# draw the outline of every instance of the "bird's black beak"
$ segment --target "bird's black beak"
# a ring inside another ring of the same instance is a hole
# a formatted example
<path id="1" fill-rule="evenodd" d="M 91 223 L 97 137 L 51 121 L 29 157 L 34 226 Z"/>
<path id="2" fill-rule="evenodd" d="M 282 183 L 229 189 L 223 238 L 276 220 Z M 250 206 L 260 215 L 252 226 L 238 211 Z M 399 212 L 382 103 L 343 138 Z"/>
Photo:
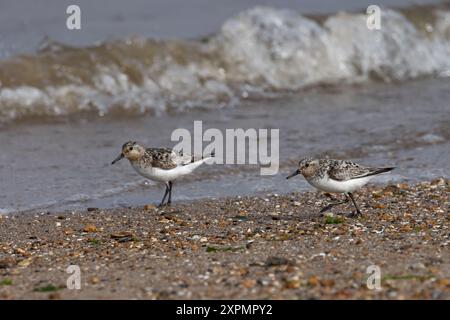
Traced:
<path id="1" fill-rule="evenodd" d="M 300 172 L 297 168 L 297 170 L 295 172 L 290 175 L 285 178 L 288 179 L 289 179 L 301 173 Z"/>
<path id="2" fill-rule="evenodd" d="M 122 152 L 117 158 L 112 161 L 111 165 L 113 165 L 120 160 L 124 158 L 124 154 Z"/>

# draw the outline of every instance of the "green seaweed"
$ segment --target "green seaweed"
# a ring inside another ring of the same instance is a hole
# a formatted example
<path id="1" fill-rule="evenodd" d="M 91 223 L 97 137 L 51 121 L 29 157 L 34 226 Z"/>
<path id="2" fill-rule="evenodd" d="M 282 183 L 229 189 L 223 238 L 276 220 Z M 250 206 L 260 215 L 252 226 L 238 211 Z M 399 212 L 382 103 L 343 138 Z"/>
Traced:
<path id="1" fill-rule="evenodd" d="M 63 288 L 60 287 L 57 287 L 52 284 L 48 284 L 48 285 L 36 288 L 32 291 L 37 292 L 52 292 L 57 291 Z"/>
<path id="2" fill-rule="evenodd" d="M 97 239 L 89 239 L 88 242 L 93 245 L 95 246 L 99 246 L 101 244 L 101 240 Z"/>
<path id="3" fill-rule="evenodd" d="M 14 282 L 10 279 L 7 278 L 3 279 L 1 282 L 0 280 L 0 285 L 5 286 L 14 284 L 12 283 Z"/>
<path id="4" fill-rule="evenodd" d="M 327 216 L 325 222 L 327 224 L 339 224 L 343 222 L 342 218 L 338 217 L 331 216 Z"/>

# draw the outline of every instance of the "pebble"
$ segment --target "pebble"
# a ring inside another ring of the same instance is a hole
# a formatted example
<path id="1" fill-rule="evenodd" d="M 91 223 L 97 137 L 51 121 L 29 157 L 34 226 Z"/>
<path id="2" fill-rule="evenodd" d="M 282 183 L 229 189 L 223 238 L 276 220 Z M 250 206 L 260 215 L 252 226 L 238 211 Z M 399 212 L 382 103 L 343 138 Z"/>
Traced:
<path id="1" fill-rule="evenodd" d="M 84 232 L 91 233 L 96 232 L 98 231 L 96 226 L 92 224 L 87 224 L 89 225 L 86 225 L 83 229 Z"/>

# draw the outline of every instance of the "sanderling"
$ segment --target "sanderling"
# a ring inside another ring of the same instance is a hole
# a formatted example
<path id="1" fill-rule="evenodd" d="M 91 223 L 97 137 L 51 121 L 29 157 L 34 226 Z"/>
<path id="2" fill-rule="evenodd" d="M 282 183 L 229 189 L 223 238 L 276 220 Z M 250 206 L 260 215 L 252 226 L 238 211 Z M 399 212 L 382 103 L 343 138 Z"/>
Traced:
<path id="1" fill-rule="evenodd" d="M 307 181 L 313 186 L 322 191 L 330 193 L 344 193 L 346 199 L 340 202 L 332 203 L 327 206 L 320 211 L 322 213 L 337 205 L 346 203 L 351 199 L 356 209 L 356 214 L 361 214 L 353 196 L 352 192 L 362 187 L 374 176 L 382 173 L 391 171 L 395 167 L 386 167 L 382 168 L 376 167 L 367 167 L 348 161 L 328 159 L 317 159 L 307 158 L 301 160 L 298 165 L 298 169 L 286 178 L 288 179 L 301 173 Z"/>
<path id="2" fill-rule="evenodd" d="M 168 199 L 166 204 L 170 205 L 173 181 L 182 176 L 192 173 L 198 167 L 208 159 L 212 157 L 197 157 L 167 148 L 145 148 L 135 142 L 130 141 L 123 144 L 121 154 L 110 164 L 114 164 L 125 157 L 129 160 L 133 168 L 141 175 L 151 180 L 165 183 L 166 187 L 165 193 L 159 206 L 163 206 L 165 200 L 168 194 Z"/>

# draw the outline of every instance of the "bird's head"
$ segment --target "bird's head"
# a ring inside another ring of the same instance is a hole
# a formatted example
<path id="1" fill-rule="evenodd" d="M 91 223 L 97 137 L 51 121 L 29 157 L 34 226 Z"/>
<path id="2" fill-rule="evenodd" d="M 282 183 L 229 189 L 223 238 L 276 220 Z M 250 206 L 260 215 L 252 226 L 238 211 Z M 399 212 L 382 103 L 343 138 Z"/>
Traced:
<path id="1" fill-rule="evenodd" d="M 145 148 L 135 142 L 130 141 L 125 143 L 124 143 L 122 147 L 122 151 L 120 155 L 114 160 L 113 160 L 111 164 L 114 164 L 120 160 L 124 158 L 126 158 L 132 161 L 136 160 L 142 157 L 145 152 Z"/>
<path id="2" fill-rule="evenodd" d="M 288 179 L 295 176 L 299 174 L 301 174 L 305 177 L 307 177 L 313 175 L 319 166 L 319 160 L 317 159 L 309 158 L 305 158 L 301 160 L 300 160 L 298 164 L 298 169 L 286 178 Z"/>

